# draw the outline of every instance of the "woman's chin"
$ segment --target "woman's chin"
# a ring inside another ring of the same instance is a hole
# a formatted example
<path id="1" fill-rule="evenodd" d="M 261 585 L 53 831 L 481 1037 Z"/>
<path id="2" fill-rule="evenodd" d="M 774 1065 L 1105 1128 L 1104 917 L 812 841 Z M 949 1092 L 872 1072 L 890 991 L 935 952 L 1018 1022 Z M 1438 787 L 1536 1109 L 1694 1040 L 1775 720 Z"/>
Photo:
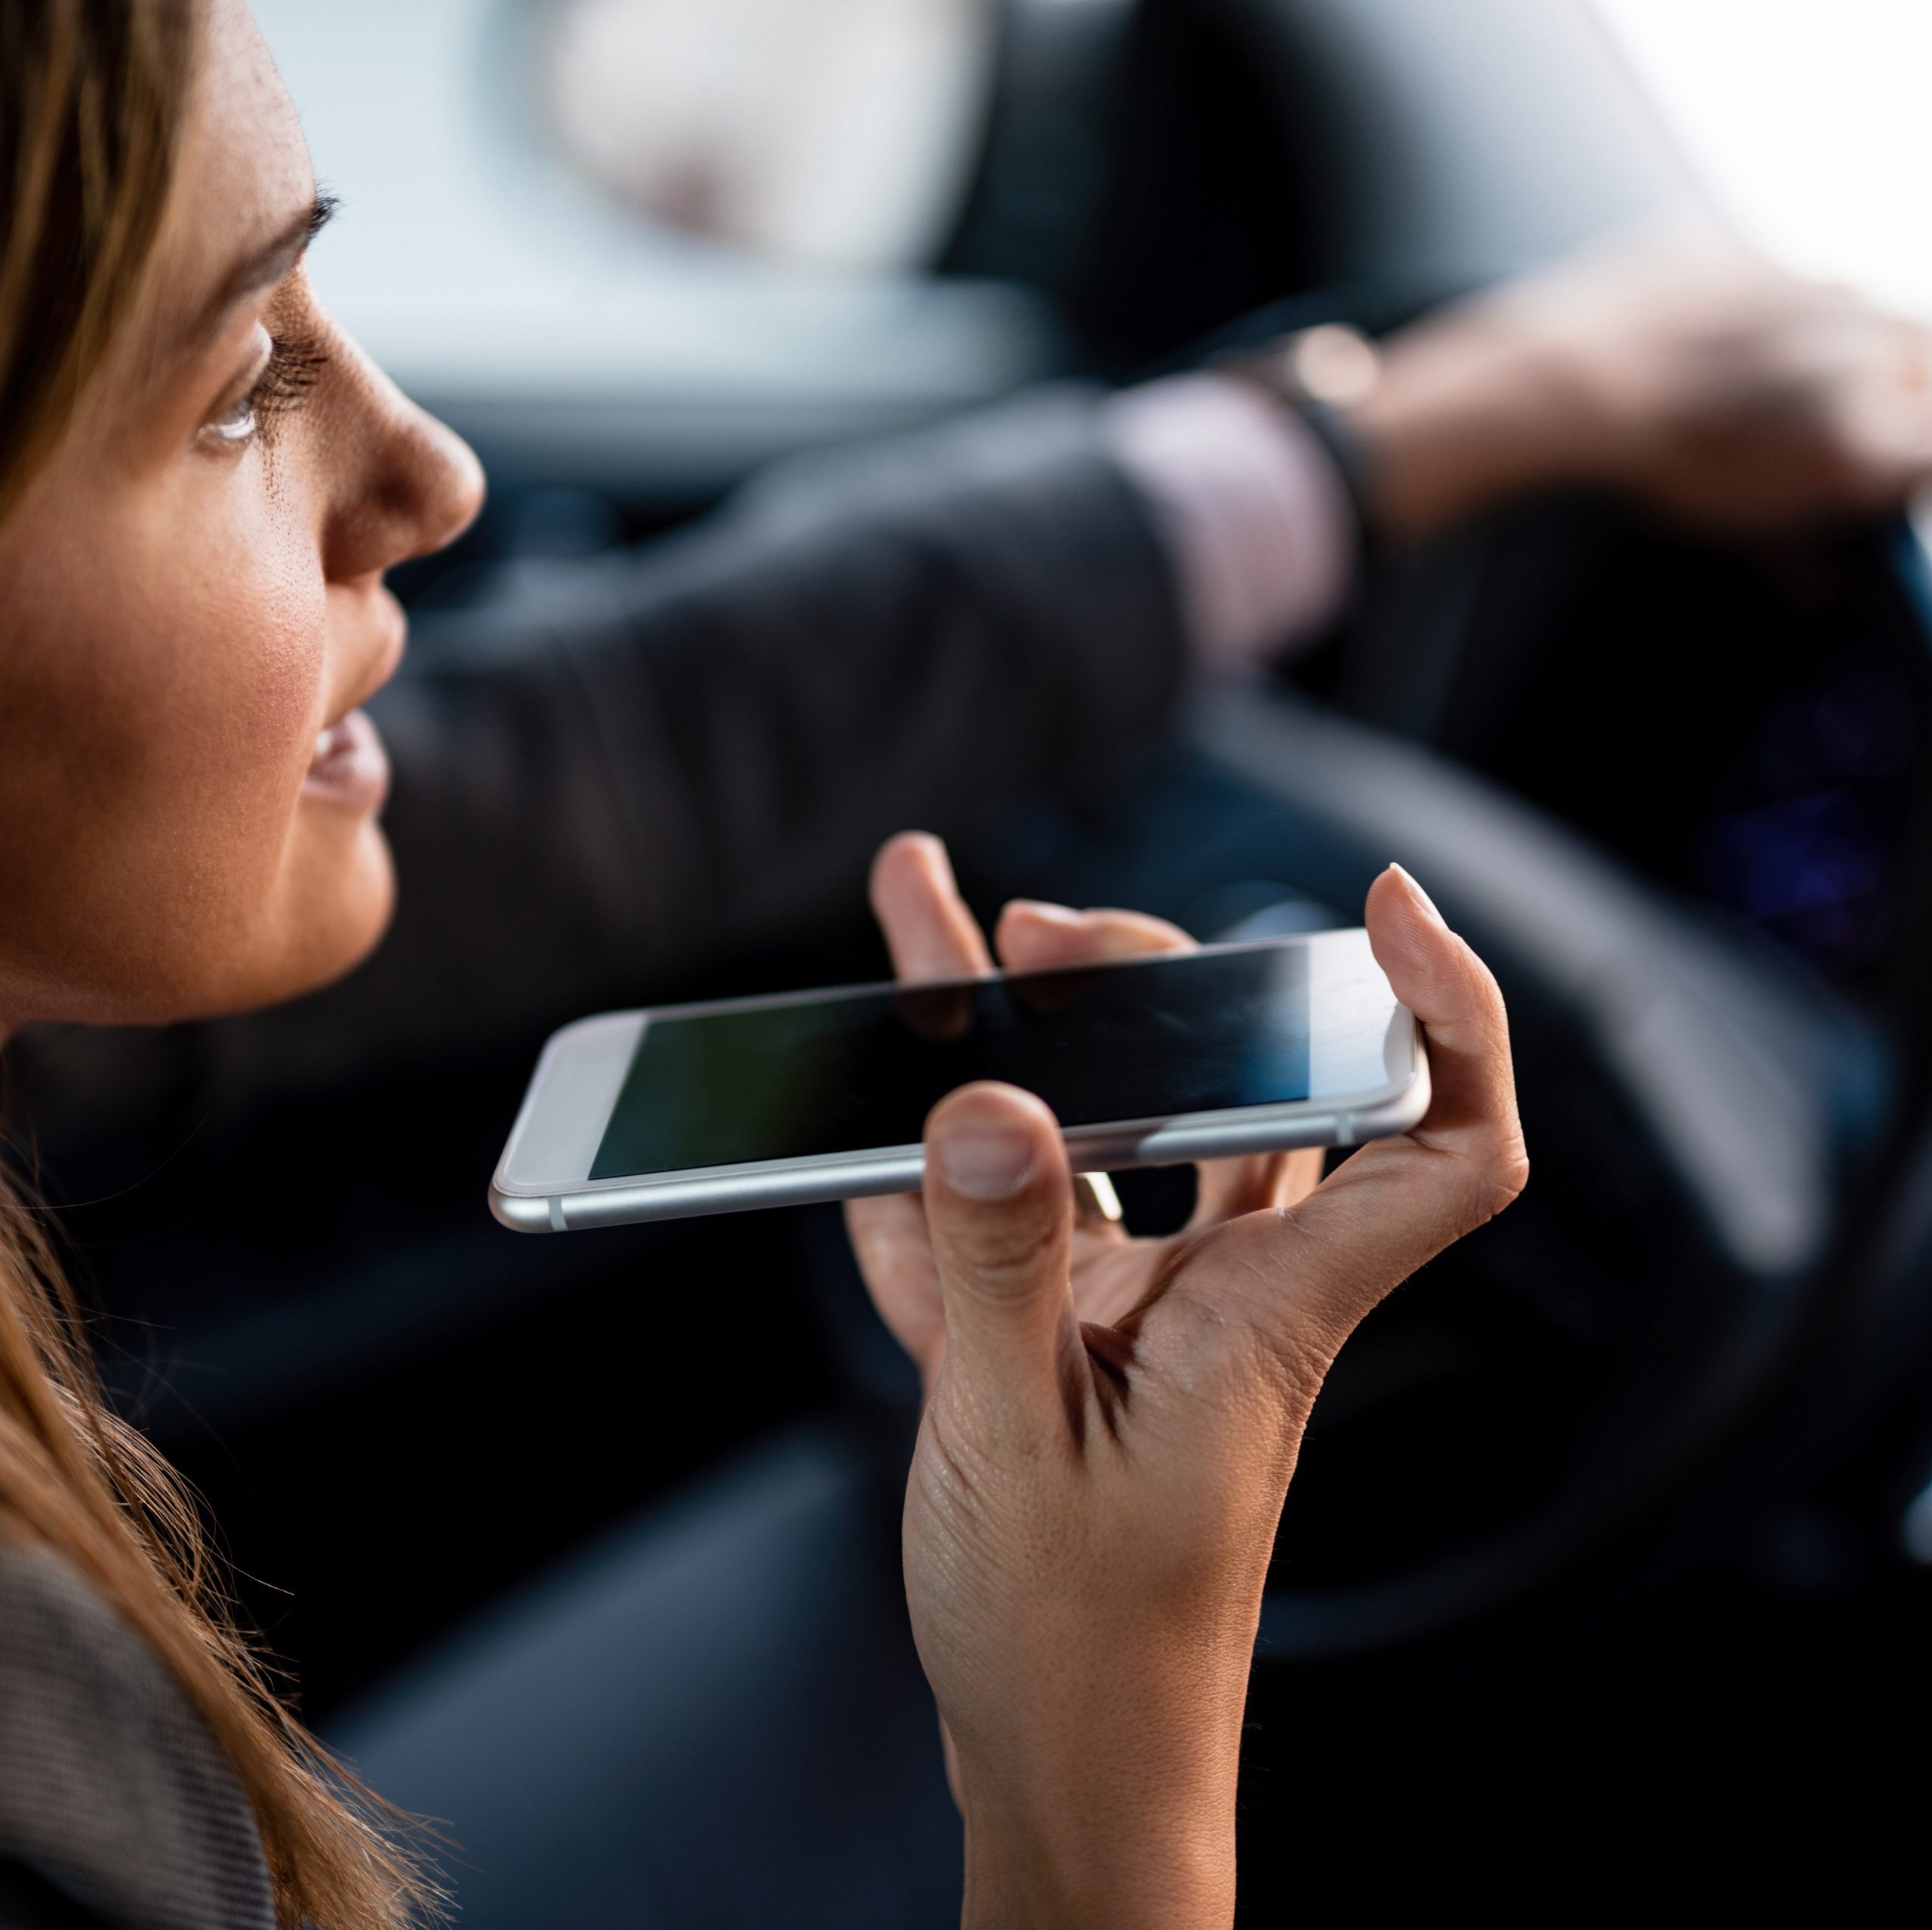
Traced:
<path id="1" fill-rule="evenodd" d="M 270 1004 L 318 990 L 355 970 L 374 952 L 386 932 L 396 903 L 395 875 L 389 847 L 378 823 L 372 817 L 359 826 L 351 860 L 333 887 L 297 900 L 300 924 L 291 930 L 286 982 L 280 989 L 269 988 L 254 1004 Z"/>
<path id="2" fill-rule="evenodd" d="M 278 895 L 281 916 L 269 919 L 255 945 L 245 948 L 236 970 L 211 985 L 194 1011 L 177 1013 L 176 1017 L 209 1018 L 275 1005 L 320 990 L 353 971 L 367 959 L 386 932 L 395 901 L 395 871 L 389 847 L 378 823 L 372 817 L 356 826 L 346 848 L 326 852 L 329 861 L 294 868 Z"/>
<path id="3" fill-rule="evenodd" d="M 112 943 L 103 943 L 98 921 L 60 934 L 63 940 L 32 956 L 10 953 L 0 931 L 0 1039 L 12 1027 L 31 1022 L 143 1026 L 211 1020 L 279 1004 L 320 990 L 365 962 L 385 934 L 395 903 L 395 873 L 387 841 L 372 817 L 337 836 L 308 842 L 271 885 L 239 891 L 211 916 L 190 915 L 180 893 L 165 902 L 122 908 L 129 915 Z"/>

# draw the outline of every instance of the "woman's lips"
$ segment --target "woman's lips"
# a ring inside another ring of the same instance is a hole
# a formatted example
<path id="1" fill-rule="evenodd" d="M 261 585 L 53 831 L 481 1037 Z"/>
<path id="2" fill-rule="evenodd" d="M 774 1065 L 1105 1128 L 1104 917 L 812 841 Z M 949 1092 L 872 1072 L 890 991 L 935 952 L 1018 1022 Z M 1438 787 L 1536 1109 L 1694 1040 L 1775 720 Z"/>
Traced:
<path id="1" fill-rule="evenodd" d="M 355 710 L 319 734 L 303 787 L 306 794 L 361 814 L 372 814 L 380 808 L 387 796 L 390 768 L 385 750 L 376 728 L 362 710 Z"/>

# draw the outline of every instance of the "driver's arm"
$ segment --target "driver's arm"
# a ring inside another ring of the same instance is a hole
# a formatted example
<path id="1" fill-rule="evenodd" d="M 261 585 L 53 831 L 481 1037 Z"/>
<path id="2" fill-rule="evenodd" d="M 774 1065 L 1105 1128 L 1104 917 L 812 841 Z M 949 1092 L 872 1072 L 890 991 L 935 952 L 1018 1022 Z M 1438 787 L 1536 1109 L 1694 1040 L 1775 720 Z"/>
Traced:
<path id="1" fill-rule="evenodd" d="M 877 842 L 906 820 L 961 830 L 989 806 L 1026 791 L 1073 793 L 1103 780 L 1160 729 L 1184 669 L 1187 647 L 1164 554 L 1132 484 L 1109 455 L 1094 397 L 1051 392 L 903 442 L 800 461 L 755 485 L 719 515 L 641 550 L 571 565 L 512 598 L 419 626 L 415 666 L 374 707 L 394 755 L 397 784 L 388 819 L 405 891 L 396 927 L 362 988 L 444 1011 L 461 1026 L 686 976 L 721 955 L 778 942 L 857 898 Z"/>
<path id="2" fill-rule="evenodd" d="M 1360 452 L 1364 490 L 1373 519 L 1389 534 L 1420 535 L 1509 499 L 1563 486 L 1617 491 L 1695 528 L 1756 531 L 1894 509 L 1932 475 L 1932 337 L 1921 323 L 1878 309 L 1844 288 L 1795 277 L 1728 239 L 1697 229 L 1619 238 L 1437 312 L 1384 343 L 1380 381 L 1343 412 Z"/>
<path id="3" fill-rule="evenodd" d="M 371 964 L 315 1005 L 202 1029 L 197 1084 L 212 1102 L 408 1054 L 471 1050 L 478 1042 L 691 980 L 715 959 L 783 943 L 857 898 L 877 843 L 907 821 L 958 834 L 1005 801 L 1030 794 L 1072 797 L 1107 781 L 1161 731 L 1190 662 L 1321 622 L 1346 582 L 1346 500 L 1318 448 L 1269 409 L 1236 397 L 1229 421 L 1180 383 L 1152 412 L 1180 449 L 1173 488 L 1158 500 L 1113 402 L 1085 389 L 1044 390 L 934 432 L 783 466 L 700 525 L 642 549 L 522 574 L 521 586 L 475 607 L 419 619 L 408 671 L 371 706 L 390 746 L 396 777 L 386 822 L 401 882 L 396 925 Z M 1171 498 L 1229 494 L 1251 523 L 1220 605 L 1204 623 L 1176 574 L 1190 538 L 1169 520 Z"/>
<path id="4" fill-rule="evenodd" d="M 634 1001 L 691 981 L 715 960 L 786 943 L 857 898 L 877 843 L 908 821 L 957 834 L 1006 801 L 1103 786 L 1160 732 L 1192 661 L 1240 662 L 1324 622 L 1346 588 L 1354 540 L 1346 496 L 1318 445 L 1284 413 L 1214 378 L 1170 382 L 1123 399 L 1078 389 L 1037 392 L 935 431 L 780 466 L 699 525 L 641 549 L 518 573 L 480 605 L 418 617 L 409 669 L 371 706 L 391 746 L 395 786 L 386 820 L 401 882 L 396 924 L 372 961 L 346 982 L 294 1007 L 155 1038 L 63 1042 L 90 1056 L 94 1116 L 113 1116 L 117 1091 L 183 1087 L 216 1112 L 272 1091 L 337 1083 L 395 1060 L 467 1053 L 609 1001 Z"/>
<path id="5" fill-rule="evenodd" d="M 200 1029 L 191 1054 L 211 1100 L 550 1020 L 590 1002 L 637 996 L 736 948 L 774 943 L 853 895 L 876 841 L 906 821 L 955 832 L 1001 796 L 1100 783 L 1159 728 L 1189 661 L 1255 663 L 1321 626 L 1346 595 L 1355 547 L 1351 508 L 1334 466 L 1294 411 L 1226 376 L 1202 374 L 1104 399 L 1078 392 L 1029 396 L 988 415 L 891 445 L 788 465 L 690 532 L 634 554 L 561 567 L 549 588 L 420 623 L 415 666 L 380 702 L 398 771 L 389 823 L 405 881 L 398 926 L 371 967 L 328 995 L 334 1051 L 309 1063 L 317 1028 L 303 1011 Z M 1667 243 L 1577 261 L 1432 316 L 1383 344 L 1380 380 L 1341 416 L 1361 456 L 1357 485 L 1371 520 L 1393 534 L 1420 533 L 1509 497 L 1571 482 L 1619 486 L 1695 520 L 1756 523 L 1892 504 L 1932 467 L 1932 405 L 1924 331 L 1706 244 Z"/>

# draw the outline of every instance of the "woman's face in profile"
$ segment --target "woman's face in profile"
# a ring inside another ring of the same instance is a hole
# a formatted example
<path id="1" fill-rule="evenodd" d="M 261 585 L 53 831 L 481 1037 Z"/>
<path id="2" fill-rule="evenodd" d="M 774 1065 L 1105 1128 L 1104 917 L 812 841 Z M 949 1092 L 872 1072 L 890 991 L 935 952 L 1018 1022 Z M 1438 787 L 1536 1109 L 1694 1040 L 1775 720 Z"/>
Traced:
<path id="1" fill-rule="evenodd" d="M 410 405 L 329 322 L 310 294 L 301 254 L 316 214 L 315 187 L 299 124 L 242 0 L 208 0 L 179 172 L 143 296 L 61 444 L 0 533 L 0 1027 L 34 1017 L 143 1021 L 210 1014 L 288 996 L 346 970 L 372 946 L 388 917 L 394 886 L 377 814 L 387 778 L 380 746 L 356 709 L 395 669 L 404 623 L 380 572 L 451 539 L 475 515 L 482 486 L 475 458 L 454 436 Z"/>

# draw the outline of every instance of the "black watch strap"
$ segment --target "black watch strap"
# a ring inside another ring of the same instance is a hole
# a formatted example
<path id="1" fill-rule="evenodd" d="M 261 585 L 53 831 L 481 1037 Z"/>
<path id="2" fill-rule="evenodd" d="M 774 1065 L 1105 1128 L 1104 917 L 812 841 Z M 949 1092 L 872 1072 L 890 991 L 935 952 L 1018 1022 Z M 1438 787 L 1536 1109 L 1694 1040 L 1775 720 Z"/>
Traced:
<path id="1" fill-rule="evenodd" d="M 1364 451 L 1347 419 L 1345 404 L 1370 392 L 1379 374 L 1379 358 L 1372 343 L 1358 331 L 1337 324 L 1323 324 L 1276 340 L 1260 348 L 1245 348 L 1216 356 L 1208 365 L 1216 371 L 1253 386 L 1297 415 L 1329 455 L 1349 500 L 1359 543 L 1365 546 L 1371 526 Z"/>

